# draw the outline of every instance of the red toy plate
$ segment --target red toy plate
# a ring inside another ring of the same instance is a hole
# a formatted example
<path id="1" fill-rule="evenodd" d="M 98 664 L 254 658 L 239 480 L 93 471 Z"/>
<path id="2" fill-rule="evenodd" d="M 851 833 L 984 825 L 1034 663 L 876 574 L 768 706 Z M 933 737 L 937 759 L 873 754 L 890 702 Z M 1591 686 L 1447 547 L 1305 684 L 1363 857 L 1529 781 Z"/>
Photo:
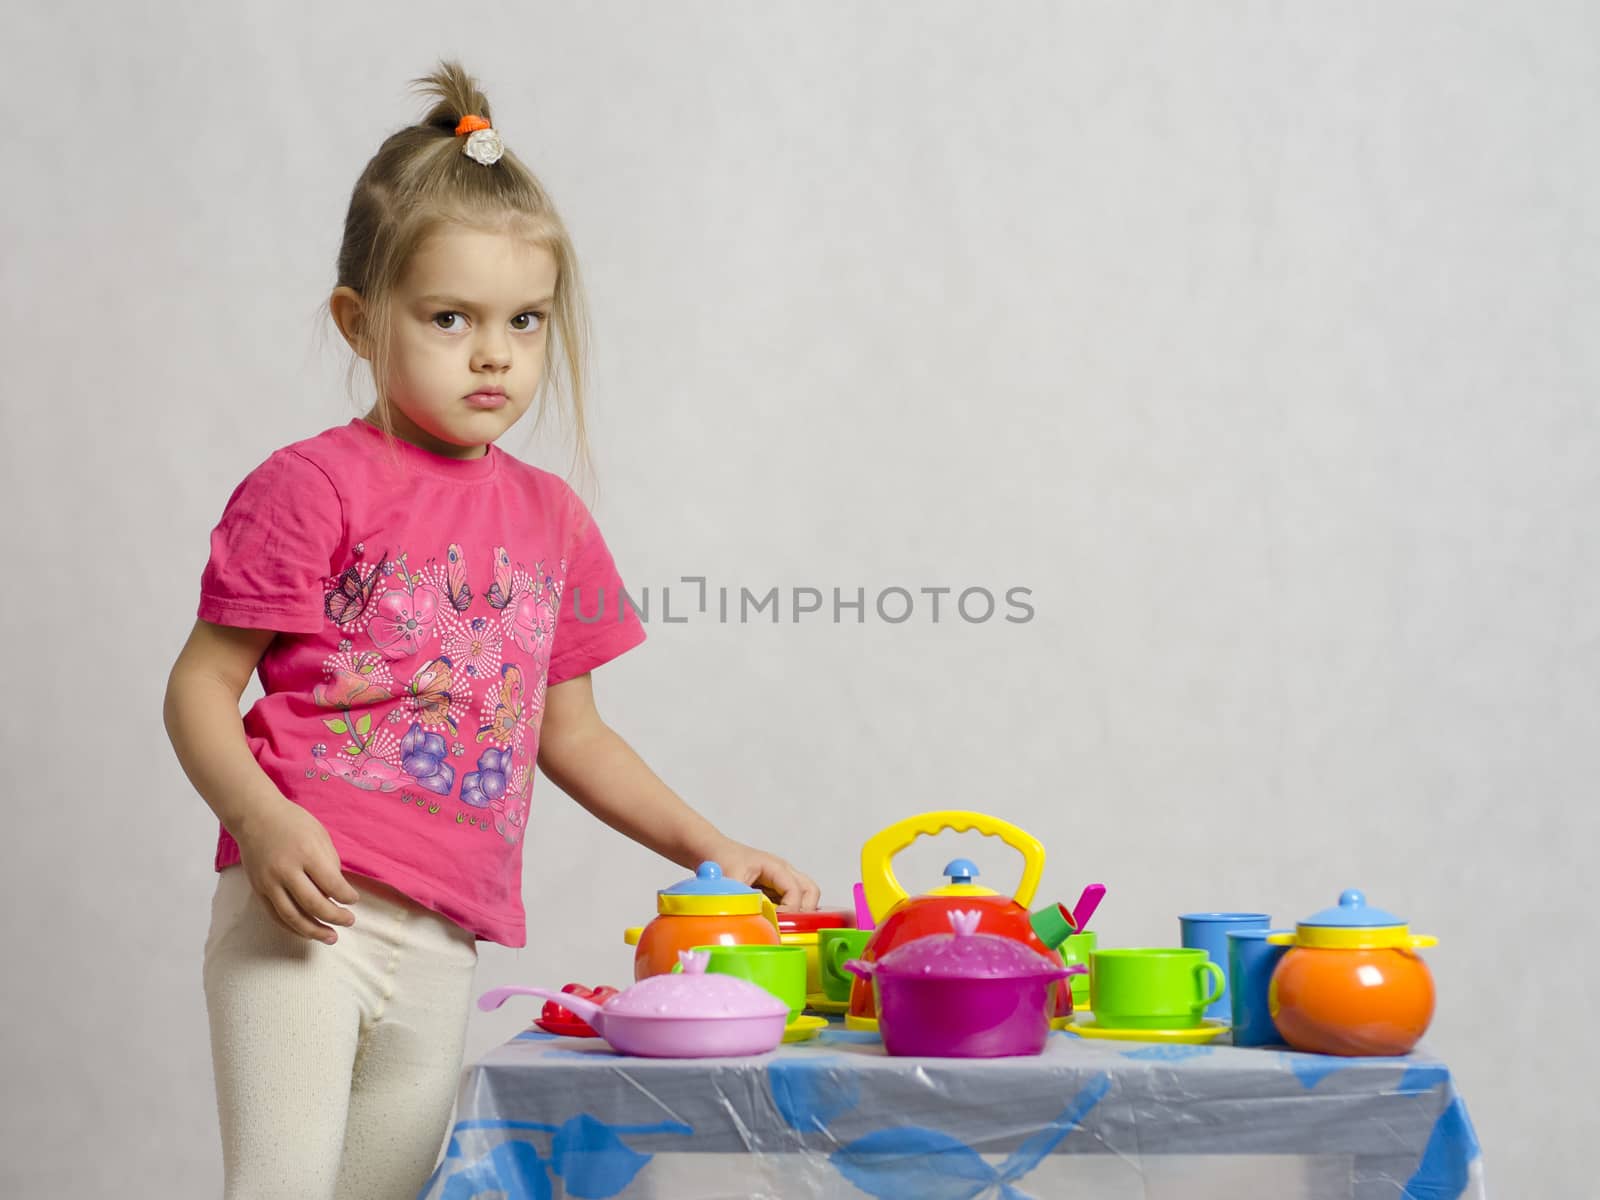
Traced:
<path id="1" fill-rule="evenodd" d="M 554 1001 L 547 1001 L 534 1024 L 545 1031 L 558 1036 L 585 1037 L 593 1038 L 599 1036 L 588 1023 Z M 601 1005 L 617 993 L 617 989 L 606 985 L 591 989 L 575 982 L 563 986 L 562 991 Z"/>

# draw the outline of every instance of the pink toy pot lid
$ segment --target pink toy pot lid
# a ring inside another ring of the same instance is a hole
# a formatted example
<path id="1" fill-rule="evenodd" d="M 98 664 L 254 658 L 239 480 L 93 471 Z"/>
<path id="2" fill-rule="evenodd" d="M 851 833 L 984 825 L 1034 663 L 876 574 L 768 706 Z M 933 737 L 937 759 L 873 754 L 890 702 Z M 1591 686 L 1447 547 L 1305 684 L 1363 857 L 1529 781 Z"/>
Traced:
<path id="1" fill-rule="evenodd" d="M 682 973 L 666 973 L 645 978 L 607 1002 L 602 1010 L 608 1015 L 654 1018 L 762 1017 L 788 1014 L 788 1006 L 758 985 L 732 976 L 706 972 L 710 955 L 703 951 L 679 951 Z"/>
<path id="2" fill-rule="evenodd" d="M 1064 968 L 1040 955 L 1015 938 L 1000 935 L 976 932 L 981 912 L 957 910 L 948 914 L 953 933 L 920 937 L 891 951 L 874 965 L 876 975 L 895 977 L 982 979 L 1016 979 L 1046 975 L 1060 978 Z"/>

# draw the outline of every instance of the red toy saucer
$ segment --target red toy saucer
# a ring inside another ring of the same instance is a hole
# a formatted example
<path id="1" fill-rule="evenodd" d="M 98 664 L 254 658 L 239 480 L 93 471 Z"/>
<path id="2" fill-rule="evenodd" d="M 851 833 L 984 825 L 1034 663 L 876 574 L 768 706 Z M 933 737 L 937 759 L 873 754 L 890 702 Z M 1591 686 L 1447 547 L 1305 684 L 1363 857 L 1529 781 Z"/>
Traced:
<path id="1" fill-rule="evenodd" d="M 599 1036 L 588 1023 L 554 1001 L 547 1001 L 534 1024 L 545 1031 L 558 1036 L 595 1038 Z M 576 983 L 569 983 L 560 990 L 601 1005 L 617 993 L 617 989 L 606 985 L 592 989 Z"/>

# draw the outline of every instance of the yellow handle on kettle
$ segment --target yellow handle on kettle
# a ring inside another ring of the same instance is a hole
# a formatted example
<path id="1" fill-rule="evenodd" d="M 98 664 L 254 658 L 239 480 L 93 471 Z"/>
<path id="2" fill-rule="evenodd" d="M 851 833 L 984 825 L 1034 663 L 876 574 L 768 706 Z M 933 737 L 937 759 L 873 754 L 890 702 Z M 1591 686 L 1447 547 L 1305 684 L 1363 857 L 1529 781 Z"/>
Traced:
<path id="1" fill-rule="evenodd" d="M 996 836 L 1021 854 L 1024 860 L 1024 869 L 1014 899 L 1025 908 L 1032 902 L 1041 878 L 1045 857 L 1043 846 L 1038 840 L 1015 825 L 984 814 L 960 810 L 938 810 L 910 817 L 874 835 L 863 845 L 861 861 L 862 880 L 865 897 L 875 922 L 882 922 L 891 908 L 909 897 L 894 875 L 890 860 L 923 835 L 933 836 L 945 830 L 957 832 L 976 830 L 985 836 Z"/>

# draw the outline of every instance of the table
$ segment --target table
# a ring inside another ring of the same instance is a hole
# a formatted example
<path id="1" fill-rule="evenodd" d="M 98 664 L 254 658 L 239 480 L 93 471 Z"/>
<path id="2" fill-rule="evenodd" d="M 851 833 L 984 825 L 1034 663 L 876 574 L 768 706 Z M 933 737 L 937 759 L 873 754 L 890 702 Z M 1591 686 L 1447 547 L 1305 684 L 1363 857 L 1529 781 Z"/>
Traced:
<path id="1" fill-rule="evenodd" d="M 1111 1042 L 1055 1032 L 1041 1057 L 986 1060 L 892 1058 L 874 1035 L 831 1026 L 813 1040 L 750 1059 L 656 1060 L 619 1056 L 597 1040 L 559 1038 L 530 1029 L 466 1071 L 447 1155 L 421 1195 L 424 1200 L 542 1200 L 559 1197 L 695 1200 L 832 1197 L 945 1200 L 1089 1197 L 1095 1200 L 1378 1200 L 1484 1200 L 1478 1141 L 1447 1066 L 1421 1051 L 1402 1058 L 1343 1059 L 1268 1049 Z"/>

